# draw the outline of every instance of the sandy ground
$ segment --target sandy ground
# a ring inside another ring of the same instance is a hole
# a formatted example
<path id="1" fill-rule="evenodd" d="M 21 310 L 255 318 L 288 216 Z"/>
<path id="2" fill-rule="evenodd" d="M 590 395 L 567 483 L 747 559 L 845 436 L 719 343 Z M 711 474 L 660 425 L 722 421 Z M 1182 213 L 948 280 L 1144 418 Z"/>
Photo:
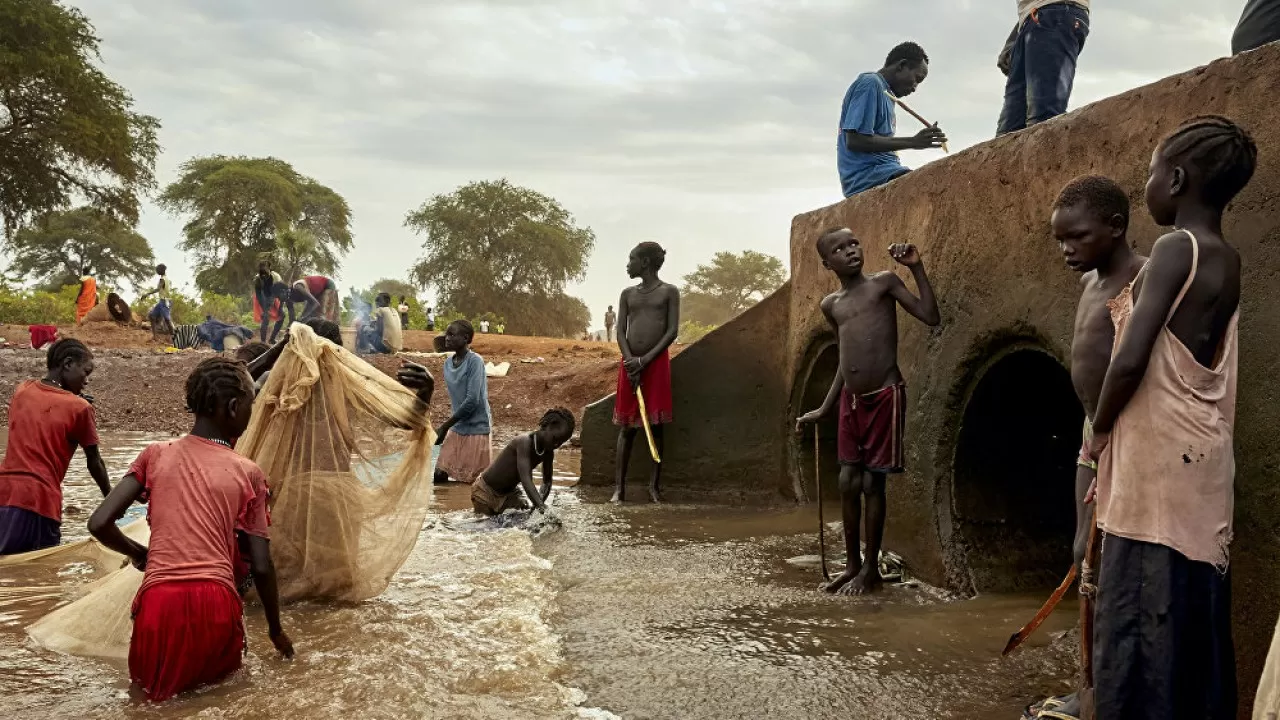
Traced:
<path id="1" fill-rule="evenodd" d="M 99 429 L 181 433 L 189 429 L 190 417 L 185 411 L 184 386 L 187 375 L 211 350 L 165 354 L 164 343 L 153 342 L 148 331 L 107 322 L 59 329 L 62 336 L 79 338 L 94 350 L 97 368 L 86 391 L 94 397 Z M 496 426 L 510 432 L 533 428 L 546 409 L 562 404 L 580 418 L 584 406 L 613 392 L 619 351 L 613 343 L 479 334 L 472 348 L 491 363 L 511 362 L 508 377 L 489 379 L 490 402 Z M 0 349 L 0 421 L 7 423 L 7 405 L 14 389 L 23 380 L 43 376 L 45 359 L 42 351 L 16 347 L 30 342 L 26 326 L 2 325 L 0 335 L 14 347 Z M 430 352 L 435 333 L 409 330 L 405 338 L 405 358 L 428 366 L 439 382 L 432 415 L 440 423 L 449 416 L 449 405 L 442 378 L 443 358 L 423 358 L 413 353 Z M 368 359 L 381 370 L 393 375 L 400 362 L 400 357 L 371 355 Z M 542 358 L 541 362 L 525 363 L 521 360 Z"/>

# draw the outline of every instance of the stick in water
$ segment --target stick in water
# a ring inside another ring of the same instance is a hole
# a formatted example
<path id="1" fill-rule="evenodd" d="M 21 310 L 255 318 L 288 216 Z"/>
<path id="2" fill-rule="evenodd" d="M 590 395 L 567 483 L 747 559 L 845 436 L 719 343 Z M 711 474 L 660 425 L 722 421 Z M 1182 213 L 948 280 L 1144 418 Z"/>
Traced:
<path id="1" fill-rule="evenodd" d="M 1044 621 L 1054 610 L 1074 581 L 1077 573 L 1077 569 L 1074 564 L 1059 586 L 1027 625 L 1012 635 L 1001 654 L 1002 656 L 1006 656 L 1026 640 Z"/>
<path id="2" fill-rule="evenodd" d="M 641 387 L 637 386 L 635 391 L 642 421 L 652 458 L 654 462 L 660 464 L 661 460 L 654 441 L 647 415 L 647 411 Z"/>
<path id="3" fill-rule="evenodd" d="M 927 127 L 933 127 L 936 125 L 930 122 L 921 115 L 908 106 L 904 101 L 887 91 L 885 91 L 885 95 L 889 97 L 894 102 L 905 111 Z M 941 146 L 944 152 L 950 153 L 947 143 L 943 142 Z"/>
<path id="4" fill-rule="evenodd" d="M 819 533 L 819 544 L 821 568 L 824 579 L 829 582 L 831 578 L 828 571 L 825 553 L 825 525 L 823 511 L 823 504 L 820 471 L 820 451 L 819 428 L 816 422 L 814 428 L 815 481 L 818 511 Z"/>

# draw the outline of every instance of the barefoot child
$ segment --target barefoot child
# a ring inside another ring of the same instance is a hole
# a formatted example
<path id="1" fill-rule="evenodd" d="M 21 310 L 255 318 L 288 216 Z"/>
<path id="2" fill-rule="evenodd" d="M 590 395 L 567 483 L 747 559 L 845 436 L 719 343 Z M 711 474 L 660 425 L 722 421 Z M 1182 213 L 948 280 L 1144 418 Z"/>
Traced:
<path id="1" fill-rule="evenodd" d="M 1100 464 L 1096 484 L 1099 524 L 1104 534 L 1099 571 L 1094 640 L 1097 715 L 1098 719 L 1193 718 L 1200 720 L 1231 720 L 1237 713 L 1235 662 L 1232 637 L 1228 548 L 1232 535 L 1234 467 L 1233 440 L 1238 356 L 1237 328 L 1242 259 L 1221 233 L 1225 206 L 1247 185 L 1256 165 L 1257 149 L 1249 135 L 1227 118 L 1211 116 L 1191 120 L 1161 142 L 1152 156 L 1146 190 L 1147 207 L 1156 223 L 1177 228 L 1156 241 L 1149 260 L 1128 290 L 1111 305 L 1117 343 L 1097 403 L 1091 452 Z"/>
<path id="2" fill-rule="evenodd" d="M 292 643 L 280 625 L 276 577 L 268 546 L 267 481 L 257 464 L 235 453 L 231 446 L 248 425 L 253 405 L 253 384 L 243 363 L 215 356 L 200 363 L 186 381 L 187 408 L 197 416 L 190 434 L 180 439 L 151 445 L 135 461 L 126 475 L 88 521 L 91 534 L 102 544 L 129 557 L 146 574 L 133 604 L 134 625 L 128 658 L 131 681 L 150 700 L 159 702 L 201 685 L 220 681 L 240 667 L 245 642 L 241 600 L 237 593 L 234 568 L 239 543 L 248 547 L 253 578 L 266 616 L 270 640 L 285 657 L 293 657 Z M 135 500 L 147 502 L 151 537 L 149 546 L 143 546 L 124 535 L 115 523 Z"/>
<path id="3" fill-rule="evenodd" d="M 655 242 L 643 242 L 630 252 L 627 268 L 628 277 L 640 279 L 639 284 L 625 289 L 620 297 L 617 332 L 622 359 L 619 369 L 615 399 L 614 424 L 621 427 L 616 448 L 615 492 L 611 502 L 619 503 L 625 500 L 625 480 L 634 441 L 643 424 L 636 389 L 640 389 L 643 394 L 654 443 L 660 457 L 664 450 L 664 425 L 671 422 L 673 409 L 669 348 L 678 334 L 680 293 L 675 286 L 660 280 L 657 274 L 665 260 L 666 251 Z M 653 463 L 649 489 L 651 501 L 661 502 L 660 484 L 661 463 Z"/>
<path id="4" fill-rule="evenodd" d="M 492 462 L 490 438 L 492 416 L 488 400 L 487 380 L 484 359 L 469 348 L 474 338 L 474 328 L 467 320 L 458 320 L 449 325 L 445 334 L 445 348 L 455 354 L 444 362 L 444 376 L 452 408 L 452 416 L 436 430 L 438 443 L 442 443 L 435 473 L 435 482 L 446 482 L 450 479 L 467 483 L 473 482 Z"/>
<path id="5" fill-rule="evenodd" d="M 536 509 L 544 512 L 552 487 L 554 452 L 572 437 L 575 426 L 573 414 L 564 408 L 556 408 L 546 412 L 542 418 L 537 431 L 519 436 L 511 441 L 499 454 L 492 464 L 473 483 L 471 497 L 475 512 L 491 516 L 500 514 L 508 509 L 523 509 L 528 507 L 518 496 L 517 489 L 523 487 L 525 494 Z M 533 469 L 539 464 L 542 468 L 542 487 L 540 493 L 533 483 Z"/>
<path id="6" fill-rule="evenodd" d="M 46 356 L 47 374 L 43 379 L 23 382 L 15 391 L 9 407 L 9 437 L 0 471 L 0 555 L 21 553 L 58 545 L 61 537 L 62 483 L 77 446 L 83 447 L 89 472 L 105 497 L 111 489 L 108 473 L 99 452 L 94 409 L 83 391 L 94 368 L 93 355 L 85 345 L 75 339 L 62 339 L 51 345 Z"/>
<path id="7" fill-rule="evenodd" d="M 886 474 L 904 471 L 905 384 L 897 363 L 897 304 L 930 327 L 940 324 L 939 310 L 917 249 L 911 244 L 893 244 L 888 250 L 893 259 L 911 270 L 921 295 L 915 298 L 896 274 L 887 271 L 868 276 L 863 273 L 863 248 L 848 228 L 833 228 L 818 238 L 817 248 L 824 265 L 840 279 L 841 289 L 823 299 L 821 309 L 837 335 L 840 369 L 822 406 L 798 419 L 797 430 L 824 417 L 839 406 L 838 454 L 841 467 L 839 482 L 843 506 L 843 522 L 847 559 L 845 571 L 825 587 L 825 591 L 849 595 L 864 594 L 879 584 L 878 558 L 884 529 Z M 862 497 L 866 498 L 866 558 L 861 557 L 859 544 Z"/>

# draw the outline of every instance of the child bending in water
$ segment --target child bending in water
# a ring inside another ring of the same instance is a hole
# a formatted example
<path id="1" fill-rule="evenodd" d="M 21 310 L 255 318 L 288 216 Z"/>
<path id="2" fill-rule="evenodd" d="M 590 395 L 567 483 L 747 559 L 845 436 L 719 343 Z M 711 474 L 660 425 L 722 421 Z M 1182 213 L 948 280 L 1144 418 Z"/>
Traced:
<path id="1" fill-rule="evenodd" d="M 474 338 L 474 329 L 467 320 L 458 320 L 448 326 L 445 335 L 445 349 L 454 353 L 453 357 L 445 359 L 443 372 L 452 407 L 452 416 L 436 430 L 438 443 L 442 443 L 435 474 L 435 482 L 442 483 L 450 479 L 470 483 L 491 464 L 492 458 L 490 439 L 491 425 L 491 412 L 488 400 L 486 369 L 483 358 L 469 348 Z"/>
<path id="2" fill-rule="evenodd" d="M 47 374 L 40 380 L 29 380 L 19 385 L 10 401 L 8 443 L 0 469 L 0 555 L 28 552 L 58 545 L 61 539 L 62 483 L 78 445 L 84 449 L 89 472 L 105 497 L 111 488 L 107 470 L 99 452 L 94 408 L 83 392 L 94 369 L 92 352 L 78 340 L 62 339 L 52 345 L 46 353 Z"/>
<path id="3" fill-rule="evenodd" d="M 575 429 L 575 421 L 571 412 L 563 408 L 555 408 L 546 412 L 541 420 L 537 431 L 519 436 L 508 444 L 489 467 L 473 482 L 471 498 L 476 512 L 492 516 L 513 508 L 522 509 L 527 507 L 516 492 L 521 486 L 535 509 L 545 512 L 545 505 L 552 488 L 554 452 L 570 439 Z M 533 469 L 539 464 L 542 468 L 542 489 L 538 491 L 533 482 Z"/>
<path id="4" fill-rule="evenodd" d="M 893 244 L 888 251 L 894 260 L 910 269 L 921 292 L 917 299 L 896 274 L 887 271 L 868 276 L 862 272 L 864 259 L 861 243 L 848 228 L 832 228 L 819 237 L 816 247 L 825 267 L 837 275 L 842 289 L 821 300 L 821 309 L 837 335 L 840 368 L 822 407 L 797 419 L 797 431 L 839 408 L 838 454 L 841 467 L 839 482 L 843 506 L 843 528 L 847 557 L 846 570 L 824 588 L 827 592 L 855 595 L 868 592 L 881 583 L 878 562 L 886 514 L 885 475 L 904 472 L 905 384 L 897 362 L 898 338 L 896 304 L 931 327 L 940 324 L 940 313 L 919 253 L 912 244 Z M 859 543 L 862 497 L 866 498 L 866 557 L 861 556 Z"/>
<path id="5" fill-rule="evenodd" d="M 241 599 L 237 593 L 234 567 L 239 537 L 249 549 L 249 562 L 266 617 L 270 639 L 280 653 L 291 658 L 294 650 L 280 623 L 276 577 L 268 540 L 267 485 L 263 472 L 254 462 L 235 453 L 231 446 L 249 424 L 254 397 L 252 381 L 243 363 L 216 356 L 199 363 L 186 383 L 186 406 L 196 417 L 190 434 L 180 439 L 151 445 L 137 458 L 126 475 L 89 519 L 89 531 L 103 545 L 127 556 L 145 575 L 132 607 L 134 623 L 129 654 L 130 678 L 149 700 L 162 701 L 203 684 L 218 682 L 239 668 L 245 644 Z M 134 501 L 147 502 L 151 537 L 148 547 L 126 537 L 115 524 Z"/>

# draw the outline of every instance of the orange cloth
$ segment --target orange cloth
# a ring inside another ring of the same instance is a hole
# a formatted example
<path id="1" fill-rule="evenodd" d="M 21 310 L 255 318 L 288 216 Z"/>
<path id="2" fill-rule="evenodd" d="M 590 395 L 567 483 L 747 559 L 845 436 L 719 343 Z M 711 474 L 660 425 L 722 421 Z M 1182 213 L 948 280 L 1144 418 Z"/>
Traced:
<path id="1" fill-rule="evenodd" d="M 227 447 L 196 436 L 189 435 L 180 439 L 151 445 L 135 460 L 129 471 L 144 487 L 151 533 L 146 569 L 138 597 L 153 585 L 176 580 L 210 580 L 220 583 L 234 593 L 236 588 L 233 564 L 238 555 L 235 532 L 239 530 L 260 537 L 268 537 L 267 488 L 265 475 L 258 465 Z"/>
<path id="2" fill-rule="evenodd" d="M 272 297 L 269 317 L 272 322 L 280 319 L 281 315 L 281 305 L 278 299 Z M 263 311 L 256 294 L 253 299 L 253 314 L 255 323 L 261 323 Z"/>
<path id="3" fill-rule="evenodd" d="M 98 442 L 93 406 L 80 396 L 35 380 L 20 383 L 9 405 L 9 437 L 0 471 L 0 506 L 18 507 L 57 521 L 61 521 L 62 501 L 62 482 L 77 447 L 97 446 Z"/>
<path id="4" fill-rule="evenodd" d="M 1190 233 L 1193 251 L 1191 270 L 1155 342 L 1147 368 L 1135 394 L 1117 418 L 1108 445 L 1099 458 L 1097 499 L 1099 526 L 1109 534 L 1170 547 L 1191 560 L 1213 564 L 1222 572 L 1228 567 L 1228 546 L 1232 539 L 1235 467 L 1233 445 L 1238 359 L 1238 310 L 1231 320 L 1211 369 L 1201 365 L 1167 326 L 1197 274 L 1199 249 L 1195 237 Z M 1109 303 L 1116 328 L 1115 348 L 1119 347 L 1133 308 L 1132 284 Z"/>
<path id="5" fill-rule="evenodd" d="M 76 321 L 78 325 L 83 319 L 98 303 L 96 279 L 89 276 L 81 277 L 82 287 L 79 296 L 77 297 L 76 314 Z"/>

